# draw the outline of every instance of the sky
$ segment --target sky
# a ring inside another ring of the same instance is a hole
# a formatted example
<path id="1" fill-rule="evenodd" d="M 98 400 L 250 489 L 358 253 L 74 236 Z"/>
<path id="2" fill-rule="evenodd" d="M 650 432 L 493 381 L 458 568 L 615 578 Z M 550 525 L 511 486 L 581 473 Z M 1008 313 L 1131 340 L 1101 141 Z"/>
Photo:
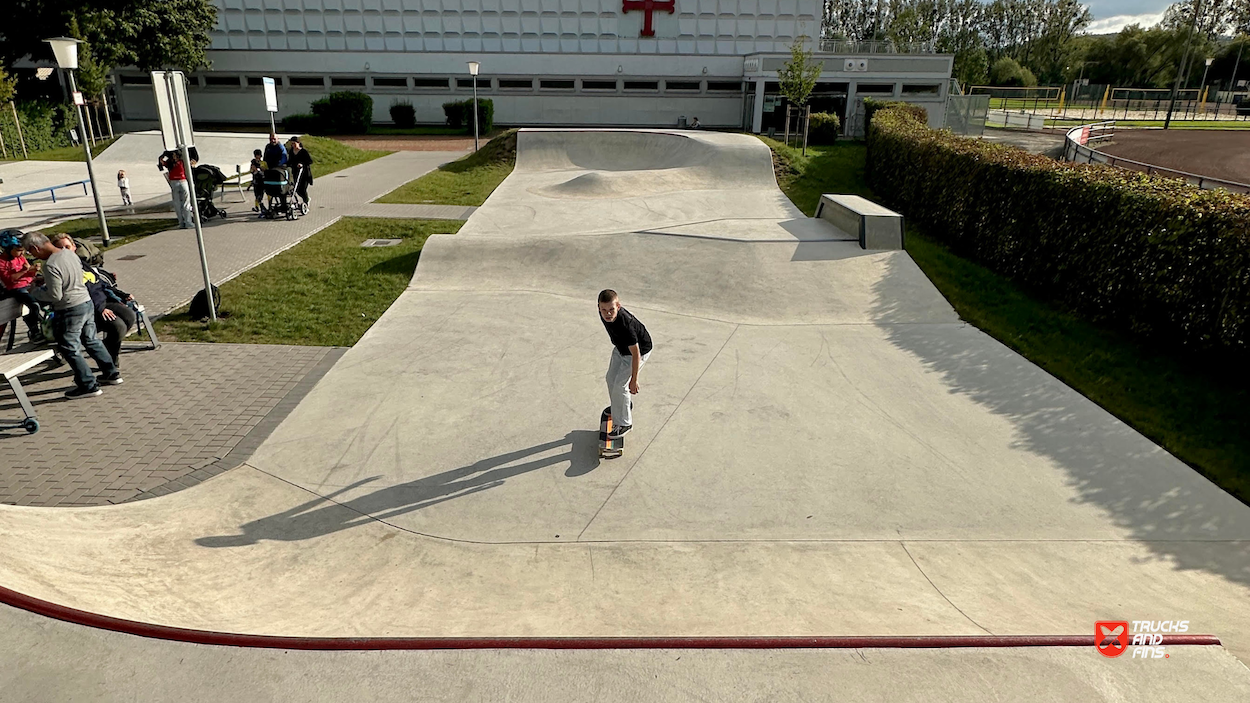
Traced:
<path id="1" fill-rule="evenodd" d="M 1085 32 L 1092 34 L 1114 33 L 1131 24 L 1140 24 L 1144 27 L 1156 24 L 1160 19 L 1172 0 L 1088 0 L 1087 4 L 1094 19 Z"/>

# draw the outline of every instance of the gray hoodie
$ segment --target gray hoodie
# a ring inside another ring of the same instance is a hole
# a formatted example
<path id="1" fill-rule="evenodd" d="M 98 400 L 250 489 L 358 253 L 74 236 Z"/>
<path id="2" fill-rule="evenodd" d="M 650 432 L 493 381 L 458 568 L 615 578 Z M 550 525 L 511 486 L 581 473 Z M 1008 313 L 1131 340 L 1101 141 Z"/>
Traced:
<path id="1" fill-rule="evenodd" d="M 61 249 L 46 260 L 43 267 L 44 286 L 30 289 L 30 294 L 35 300 L 51 304 L 54 310 L 65 310 L 90 301 L 90 295 L 85 286 L 82 265 L 76 253 L 66 249 Z"/>

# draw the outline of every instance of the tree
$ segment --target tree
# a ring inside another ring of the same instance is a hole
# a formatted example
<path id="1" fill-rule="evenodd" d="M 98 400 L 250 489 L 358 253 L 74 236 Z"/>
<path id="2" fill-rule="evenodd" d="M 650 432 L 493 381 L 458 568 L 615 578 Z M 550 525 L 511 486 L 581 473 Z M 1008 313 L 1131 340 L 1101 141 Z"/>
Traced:
<path id="1" fill-rule="evenodd" d="M 873 40 L 885 25 L 882 15 L 887 6 L 880 0 L 824 0 L 824 13 L 822 23 L 822 37 L 828 39 L 847 40 L 856 42 Z"/>
<path id="2" fill-rule="evenodd" d="M 804 51 L 805 35 L 795 39 L 791 46 L 791 58 L 778 72 L 780 92 L 787 97 L 791 105 L 802 106 L 806 103 L 822 72 L 822 63 L 811 61 L 812 51 Z"/>
<path id="3" fill-rule="evenodd" d="M 1033 86 L 1037 85 L 1036 79 L 1030 70 L 1023 67 L 1013 58 L 1004 56 L 996 61 L 990 70 L 990 81 L 992 85 L 1012 87 Z"/>
<path id="4" fill-rule="evenodd" d="M 978 47 L 974 49 L 955 53 L 953 74 L 964 86 L 983 85 L 989 81 L 989 66 L 987 53 L 984 48 Z"/>
<path id="5" fill-rule="evenodd" d="M 11 100 L 16 92 L 16 77 L 9 76 L 3 66 L 0 66 L 0 105 L 3 105 Z"/>
<path id="6" fill-rule="evenodd" d="M 39 59 L 50 57 L 50 52 L 42 40 L 49 37 L 67 35 L 75 25 L 81 38 L 88 43 L 96 61 L 109 69 L 124 65 L 133 65 L 145 71 L 169 67 L 191 71 L 208 65 L 205 53 L 210 41 L 209 33 L 216 24 L 216 6 L 212 0 L 165 0 L 155 3 L 132 0 L 7 0 L 5 11 L 5 22 L 0 25 L 0 63 L 7 66 L 24 57 Z"/>

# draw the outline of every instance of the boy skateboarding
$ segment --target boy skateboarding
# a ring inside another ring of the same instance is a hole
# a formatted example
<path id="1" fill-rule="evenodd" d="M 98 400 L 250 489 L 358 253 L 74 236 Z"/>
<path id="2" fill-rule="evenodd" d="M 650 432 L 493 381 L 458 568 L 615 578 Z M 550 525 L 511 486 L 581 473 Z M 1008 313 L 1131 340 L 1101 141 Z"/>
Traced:
<path id="1" fill-rule="evenodd" d="M 621 306 L 618 295 L 614 290 L 606 289 L 598 295 L 598 306 L 600 317 L 609 335 L 613 348 L 606 377 L 611 403 L 611 413 L 613 428 L 609 434 L 612 439 L 620 438 L 632 429 L 632 402 L 630 395 L 639 393 L 638 378 L 639 370 L 647 360 L 652 349 L 652 341 L 646 328 L 640 321 Z"/>

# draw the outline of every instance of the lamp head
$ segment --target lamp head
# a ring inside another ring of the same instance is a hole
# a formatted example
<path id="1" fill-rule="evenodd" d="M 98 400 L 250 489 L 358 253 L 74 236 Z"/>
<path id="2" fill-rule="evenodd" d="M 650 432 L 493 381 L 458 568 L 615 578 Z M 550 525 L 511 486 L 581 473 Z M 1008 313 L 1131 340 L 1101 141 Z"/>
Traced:
<path id="1" fill-rule="evenodd" d="M 63 69 L 78 69 L 78 45 L 80 40 L 67 37 L 57 37 L 43 40 L 51 45 L 58 66 Z"/>
<path id="2" fill-rule="evenodd" d="M 1213 56 L 1208 58 L 1206 58 L 1205 62 L 1206 66 L 1211 66 L 1214 60 Z"/>
<path id="3" fill-rule="evenodd" d="M 473 76 L 479 75 L 480 63 L 476 61 L 469 61 L 468 64 L 469 69 L 469 73 Z"/>

